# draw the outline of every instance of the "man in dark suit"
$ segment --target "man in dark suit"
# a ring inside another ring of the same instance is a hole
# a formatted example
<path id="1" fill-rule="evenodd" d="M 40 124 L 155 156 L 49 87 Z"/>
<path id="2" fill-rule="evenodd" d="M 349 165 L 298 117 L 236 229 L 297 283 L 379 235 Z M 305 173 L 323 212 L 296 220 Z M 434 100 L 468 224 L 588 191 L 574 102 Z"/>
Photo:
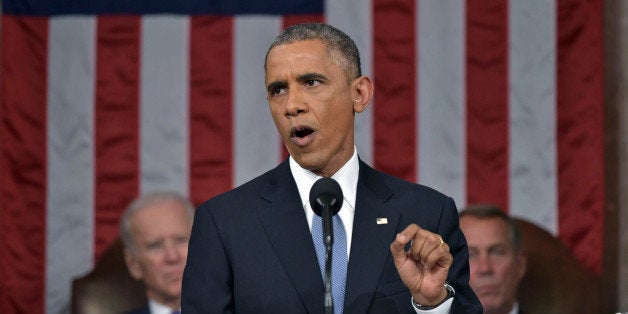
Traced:
<path id="1" fill-rule="evenodd" d="M 290 155 L 289 159 L 270 171 L 235 189 L 211 199 L 197 209 L 183 282 L 182 310 L 187 313 L 323 313 L 324 281 L 314 245 L 314 216 L 308 195 L 315 181 L 322 177 L 330 177 L 338 181 L 344 195 L 339 213 L 341 230 L 346 231 L 346 264 L 345 294 L 333 303 L 336 313 L 412 313 L 426 311 L 430 313 L 481 313 L 481 306 L 468 284 L 469 274 L 466 240 L 458 227 L 457 210 L 452 199 L 432 189 L 397 179 L 377 171 L 359 160 L 354 143 L 354 115 L 365 110 L 372 98 L 374 87 L 369 77 L 361 75 L 359 54 L 353 40 L 339 30 L 325 24 L 300 24 L 284 30 L 267 52 L 265 64 L 267 99 L 275 124 Z"/>
<path id="2" fill-rule="evenodd" d="M 477 204 L 464 209 L 460 214 L 460 226 L 468 241 L 470 270 L 470 284 L 483 306 L 485 314 L 520 314 L 517 298 L 518 285 L 526 273 L 527 259 L 520 245 L 520 233 L 517 223 L 512 219 L 498 206 Z"/>
<path id="3" fill-rule="evenodd" d="M 171 314 L 180 312 L 182 278 L 187 256 L 187 249 L 194 213 L 193 205 L 186 197 L 174 192 L 152 192 L 141 196 L 130 204 L 122 216 L 120 226 L 120 233 L 124 248 L 125 261 L 130 275 L 137 280 L 141 280 L 144 284 L 148 303 L 142 308 L 127 312 L 127 314 Z"/>

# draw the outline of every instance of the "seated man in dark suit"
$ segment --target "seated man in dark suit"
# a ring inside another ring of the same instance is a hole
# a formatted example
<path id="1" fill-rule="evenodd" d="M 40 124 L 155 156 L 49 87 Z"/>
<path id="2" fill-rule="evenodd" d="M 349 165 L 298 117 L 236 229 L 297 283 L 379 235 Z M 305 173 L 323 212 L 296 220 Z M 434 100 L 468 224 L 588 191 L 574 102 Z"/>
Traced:
<path id="1" fill-rule="evenodd" d="M 135 314 L 171 314 L 180 312 L 181 296 L 181 287 L 183 272 L 186 263 L 188 242 L 193 220 L 194 210 L 193 205 L 185 197 L 173 192 L 156 192 L 144 195 L 138 198 L 131 203 L 122 216 L 120 226 L 121 239 L 124 246 L 125 261 L 129 272 L 133 278 L 144 282 L 148 304 L 143 308 L 128 312 Z"/>
<path id="2" fill-rule="evenodd" d="M 197 209 L 188 252 L 188 260 L 183 278 L 182 309 L 186 314 L 205 313 L 330 313 L 431 313 L 482 313 L 481 305 L 470 287 L 467 245 L 458 224 L 458 213 L 453 199 L 430 188 L 396 178 L 375 170 L 359 159 L 354 140 L 354 116 L 368 107 L 375 89 L 370 78 L 361 74 L 359 54 L 354 41 L 340 30 L 325 24 L 309 23 L 296 25 L 284 30 L 271 45 L 264 64 L 267 98 L 271 114 L 290 157 L 275 168 L 232 190 L 211 199 Z M 333 247 L 323 247 L 318 207 L 320 203 L 315 187 L 320 181 L 337 182 L 341 191 L 329 204 L 339 204 L 339 213 L 333 217 Z M 326 272 L 331 259 L 331 276 Z"/>
<path id="3" fill-rule="evenodd" d="M 467 240 L 469 248 L 470 278 L 470 284 L 481 301 L 485 314 L 520 314 L 517 299 L 517 290 L 519 283 L 525 274 L 527 261 L 525 256 L 520 247 L 520 236 L 517 224 L 501 208 L 491 205 L 474 205 L 467 208 L 460 213 L 460 226 Z"/>

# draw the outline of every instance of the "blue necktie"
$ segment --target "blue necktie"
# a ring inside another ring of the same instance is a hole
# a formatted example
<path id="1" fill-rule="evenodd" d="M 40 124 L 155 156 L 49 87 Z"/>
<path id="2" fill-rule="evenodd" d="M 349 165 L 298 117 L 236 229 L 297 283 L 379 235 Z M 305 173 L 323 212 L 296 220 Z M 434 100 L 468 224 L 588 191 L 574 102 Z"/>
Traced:
<path id="1" fill-rule="evenodd" d="M 332 249 L 332 273 L 331 286 L 333 298 L 334 310 L 335 314 L 343 313 L 346 278 L 347 268 L 347 246 L 345 229 L 338 214 L 333 217 L 333 231 L 334 235 Z M 314 214 L 312 224 L 312 235 L 322 277 L 324 281 L 325 275 L 325 246 L 323 241 L 321 217 Z"/>

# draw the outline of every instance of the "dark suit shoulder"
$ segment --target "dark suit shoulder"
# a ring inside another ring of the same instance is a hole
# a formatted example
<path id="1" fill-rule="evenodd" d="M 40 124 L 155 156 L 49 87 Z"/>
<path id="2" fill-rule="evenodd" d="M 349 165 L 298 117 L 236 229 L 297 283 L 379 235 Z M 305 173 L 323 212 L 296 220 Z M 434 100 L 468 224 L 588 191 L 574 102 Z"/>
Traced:
<path id="1" fill-rule="evenodd" d="M 271 204 L 300 204 L 301 202 L 297 187 L 293 177 L 292 177 L 288 162 L 284 161 L 275 168 L 233 189 L 213 197 L 197 208 L 197 212 L 204 212 L 212 216 L 216 220 L 223 224 L 229 222 L 236 220 L 243 223 L 249 219 L 256 219 Z"/>

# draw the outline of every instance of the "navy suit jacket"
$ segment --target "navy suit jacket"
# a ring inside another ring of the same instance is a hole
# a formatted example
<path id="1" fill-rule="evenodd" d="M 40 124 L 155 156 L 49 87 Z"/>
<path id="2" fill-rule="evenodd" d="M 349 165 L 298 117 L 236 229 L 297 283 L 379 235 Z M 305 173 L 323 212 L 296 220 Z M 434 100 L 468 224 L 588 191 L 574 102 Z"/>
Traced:
<path id="1" fill-rule="evenodd" d="M 182 313 L 323 313 L 324 284 L 301 200 L 287 160 L 276 168 L 232 190 L 211 199 L 197 209 L 189 244 L 188 257 L 183 279 Z M 469 286 L 469 267 L 466 241 L 458 226 L 458 212 L 452 199 L 430 188 L 401 180 L 377 171 L 360 161 L 360 165 L 350 257 L 348 265 L 344 313 L 416 313 L 411 305 L 411 294 L 399 277 L 390 252 L 390 246 L 397 233 L 413 223 L 441 235 L 450 247 L 454 260 L 449 272 L 448 281 L 456 290 L 451 313 L 482 313 L 481 305 Z M 387 218 L 388 224 L 376 224 L 377 218 Z"/>

